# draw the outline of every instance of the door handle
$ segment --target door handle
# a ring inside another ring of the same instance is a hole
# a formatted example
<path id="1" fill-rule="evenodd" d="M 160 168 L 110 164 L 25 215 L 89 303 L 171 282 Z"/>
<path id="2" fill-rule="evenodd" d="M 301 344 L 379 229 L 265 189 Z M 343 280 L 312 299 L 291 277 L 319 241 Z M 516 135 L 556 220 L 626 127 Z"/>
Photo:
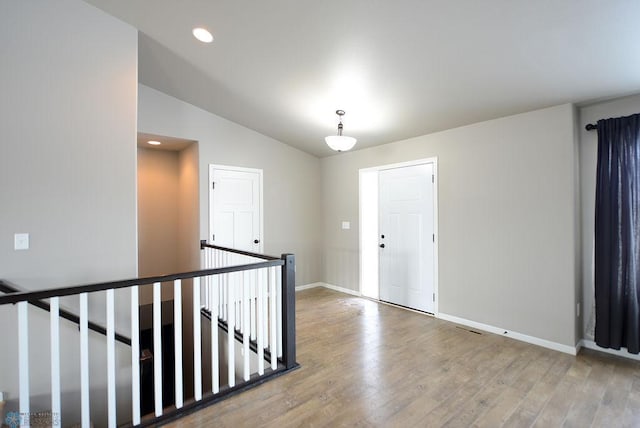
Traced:
<path id="1" fill-rule="evenodd" d="M 260 240 L 259 242 L 259 239 L 255 239 L 253 242 L 255 243 L 253 244 L 259 244 Z"/>
<path id="2" fill-rule="evenodd" d="M 384 244 L 380 244 L 379 247 L 381 248 L 385 248 L 385 244 L 383 243 Z"/>

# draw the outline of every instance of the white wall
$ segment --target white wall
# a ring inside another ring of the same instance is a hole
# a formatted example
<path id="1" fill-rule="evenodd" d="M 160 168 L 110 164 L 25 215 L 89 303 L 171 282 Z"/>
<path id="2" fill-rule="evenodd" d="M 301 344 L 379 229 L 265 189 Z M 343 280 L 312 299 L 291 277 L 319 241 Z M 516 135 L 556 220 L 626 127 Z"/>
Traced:
<path id="1" fill-rule="evenodd" d="M 585 339 L 593 340 L 595 321 L 594 307 L 593 258 L 595 201 L 597 154 L 597 131 L 585 131 L 585 125 L 589 123 L 595 123 L 600 119 L 624 116 L 640 113 L 640 95 L 636 95 L 580 107 L 580 147 L 581 197 L 582 243 L 582 284 L 583 294 L 584 322 L 582 326 Z"/>
<path id="2" fill-rule="evenodd" d="M 136 276 L 136 111 L 137 89 L 137 30 L 79 0 L 61 0 L 56 2 L 0 1 L 0 129 L 2 133 L 0 154 L 0 276 L 30 290 L 132 277 Z M 30 307 L 32 363 L 31 394 L 40 403 L 33 409 L 38 411 L 48 388 L 48 336 L 48 324 L 44 311 Z M 0 354 L 0 390 L 8 392 L 9 405 L 14 406 L 16 397 L 17 340 L 14 307 L 1 307 L 0 312 L 4 340 Z M 79 368 L 77 349 L 79 337 L 77 327 L 61 320 L 63 371 L 66 375 L 61 386 L 65 392 L 76 390 Z M 106 384 L 106 367 L 103 347 L 94 343 L 95 335 L 91 333 L 92 385 L 102 390 Z M 17 232 L 30 232 L 31 248 L 27 251 L 13 251 L 13 234 Z M 64 411 L 71 415 L 67 423 L 77 421 L 77 396 L 65 394 Z M 91 317 L 104 318 L 104 296 L 91 296 Z M 120 329 L 130 324 L 126 313 L 116 318 Z M 97 394 L 91 405 L 103 409 L 104 400 Z M 126 367 L 121 367 L 122 355 L 119 350 L 119 375 L 126 375 Z M 64 306 L 77 306 L 77 300 L 64 299 Z M 129 400 L 125 391 L 120 397 L 125 406 Z"/>
<path id="3" fill-rule="evenodd" d="M 203 184 L 208 182 L 208 164 L 217 164 L 264 169 L 264 249 L 266 253 L 278 256 L 282 253 L 289 252 L 296 254 L 296 283 L 303 284 L 316 282 L 321 280 L 320 245 L 321 236 L 320 193 L 320 161 L 315 157 L 296 149 L 143 85 L 139 85 L 139 119 L 138 128 L 140 132 L 181 138 L 198 141 L 199 151 L 199 179 L 200 239 L 206 239 L 208 234 L 208 187 Z"/>
<path id="4" fill-rule="evenodd" d="M 506 329 L 571 347 L 576 346 L 575 305 L 578 280 L 576 274 L 577 210 L 576 205 L 574 111 L 572 105 L 563 105 L 436 133 L 373 148 L 350 152 L 322 159 L 324 242 L 324 281 L 341 287 L 357 289 L 359 280 L 358 257 L 358 169 L 430 157 L 439 157 L 439 312 Z M 342 220 L 353 222 L 350 230 L 340 230 Z"/>

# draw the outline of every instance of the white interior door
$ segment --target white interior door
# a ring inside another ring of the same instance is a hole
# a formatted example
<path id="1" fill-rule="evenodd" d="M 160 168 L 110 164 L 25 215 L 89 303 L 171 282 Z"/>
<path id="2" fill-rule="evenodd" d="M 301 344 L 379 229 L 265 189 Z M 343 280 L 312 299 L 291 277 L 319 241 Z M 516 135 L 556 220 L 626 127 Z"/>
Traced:
<path id="1" fill-rule="evenodd" d="M 418 165 L 384 170 L 379 171 L 379 284 L 380 300 L 427 312 L 434 313 L 434 290 L 434 190 L 433 177 L 434 171 L 432 162 Z"/>
<path id="2" fill-rule="evenodd" d="M 261 253 L 263 248 L 262 235 L 262 170 L 210 165 L 210 239 L 213 244 L 242 250 Z"/>

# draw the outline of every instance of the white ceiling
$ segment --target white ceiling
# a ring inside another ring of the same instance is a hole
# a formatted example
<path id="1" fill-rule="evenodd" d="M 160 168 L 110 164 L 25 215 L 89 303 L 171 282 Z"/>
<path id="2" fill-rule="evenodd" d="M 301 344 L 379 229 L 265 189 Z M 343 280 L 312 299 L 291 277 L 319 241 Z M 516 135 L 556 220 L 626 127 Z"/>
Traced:
<path id="1" fill-rule="evenodd" d="M 227 1 L 213 0 L 86 0 L 139 29 L 139 82 L 320 157 L 332 154 L 323 137 L 336 132 L 335 109 L 345 109 L 344 134 L 358 138 L 358 149 L 566 102 L 581 103 L 640 92 L 640 1 L 636 0 L 314 0 Z M 190 35 L 193 26 L 206 26 L 216 38 L 212 44 L 201 44 Z"/>

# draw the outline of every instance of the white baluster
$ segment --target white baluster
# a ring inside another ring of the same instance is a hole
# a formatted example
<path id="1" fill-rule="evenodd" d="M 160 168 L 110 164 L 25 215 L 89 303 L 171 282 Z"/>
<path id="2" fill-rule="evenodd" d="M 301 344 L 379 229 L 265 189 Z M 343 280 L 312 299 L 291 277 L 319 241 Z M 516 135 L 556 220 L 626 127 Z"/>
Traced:
<path id="1" fill-rule="evenodd" d="M 227 341 L 228 351 L 228 356 L 227 360 L 228 364 L 228 383 L 230 387 L 236 386 L 235 385 L 235 322 L 234 297 L 234 286 L 229 286 L 227 290 L 227 295 L 228 319 L 227 323 L 228 327 Z"/>
<path id="2" fill-rule="evenodd" d="M 28 317 L 28 302 L 23 301 L 18 303 L 18 323 L 19 379 L 19 410 L 21 415 L 28 417 L 30 410 L 29 354 L 29 340 Z"/>
<path id="3" fill-rule="evenodd" d="M 228 274 L 220 274 L 219 277 L 219 315 L 222 320 L 226 321 L 225 309 L 226 299 L 226 295 L 225 291 L 226 287 L 226 278 Z"/>
<path id="4" fill-rule="evenodd" d="M 209 283 L 209 278 L 208 276 L 203 278 L 203 286 L 201 287 L 202 291 L 202 300 L 201 298 L 202 305 L 206 310 L 210 311 L 209 304 L 210 299 L 209 294 L 210 290 Z"/>
<path id="5" fill-rule="evenodd" d="M 107 340 L 107 387 L 108 397 L 107 401 L 108 409 L 108 428 L 114 428 L 117 426 L 116 411 L 116 379 L 115 356 L 115 325 L 114 302 L 114 289 L 106 290 L 106 294 Z"/>
<path id="6" fill-rule="evenodd" d="M 211 365 L 212 387 L 212 392 L 215 393 L 219 392 L 219 365 L 218 332 L 219 291 L 217 290 L 212 290 L 211 295 L 212 299 L 211 306 Z M 215 284 L 219 284 L 219 279 L 217 275 L 213 282 Z"/>
<path id="7" fill-rule="evenodd" d="M 198 401 L 202 399 L 202 382 L 201 353 L 201 322 L 200 287 L 200 278 L 198 277 L 193 278 L 193 319 L 194 363 L 194 388 L 195 400 Z"/>
<path id="8" fill-rule="evenodd" d="M 208 310 L 208 294 L 209 290 L 207 286 L 208 284 L 208 277 L 204 277 L 204 278 L 201 282 L 202 287 L 201 288 L 200 302 L 203 304 L 204 308 Z M 201 251 L 201 262 L 200 266 L 204 269 L 209 269 L 208 264 L 206 246 L 204 250 L 205 251 Z"/>
<path id="9" fill-rule="evenodd" d="M 211 298 L 210 294 L 212 289 L 211 287 L 212 279 L 211 275 L 205 276 L 205 283 L 204 285 L 206 292 L 205 308 L 211 313 L 211 308 L 210 301 L 211 303 Z M 212 249 L 205 247 L 204 252 L 205 250 L 205 269 L 213 269 L 212 254 Z"/>
<path id="10" fill-rule="evenodd" d="M 239 305 L 239 301 L 241 298 L 242 292 L 242 288 L 241 281 L 242 277 L 240 272 L 232 277 L 233 279 L 231 286 L 234 290 L 233 309 L 235 312 L 235 321 L 241 332 L 242 326 L 242 317 L 240 313 Z M 238 257 L 238 255 L 234 255 L 234 265 L 238 265 L 241 264 L 241 257 Z M 237 295 L 239 297 L 234 297 Z"/>
<path id="11" fill-rule="evenodd" d="M 232 300 L 229 299 L 229 293 L 232 286 L 233 274 L 229 273 L 225 275 L 225 286 L 224 290 L 225 296 L 225 308 L 224 317 L 225 321 L 228 321 L 230 312 L 231 312 L 233 307 L 232 304 Z M 229 254 L 225 252 L 225 265 L 228 266 L 232 265 L 231 258 Z"/>
<path id="12" fill-rule="evenodd" d="M 61 391 L 60 384 L 60 352 L 59 329 L 59 297 L 52 297 L 50 301 L 50 330 L 51 352 L 51 406 L 52 426 L 57 427 L 62 426 L 61 419 L 61 400 L 60 395 Z"/>
<path id="13" fill-rule="evenodd" d="M 250 334 L 248 326 L 249 326 L 249 310 L 250 288 L 250 272 L 246 270 L 243 274 L 243 296 L 242 303 L 243 323 L 244 331 L 243 329 L 244 369 L 244 380 L 247 381 L 250 379 L 250 351 L 249 342 Z"/>
<path id="14" fill-rule="evenodd" d="M 271 363 L 272 370 L 277 370 L 277 343 L 276 341 L 278 336 L 277 331 L 277 310 L 276 271 L 277 267 L 272 267 L 269 279 L 270 295 L 270 320 L 269 324 L 270 328 L 270 341 Z"/>
<path id="15" fill-rule="evenodd" d="M 229 292 L 229 278 L 230 274 L 226 273 L 222 275 L 222 279 L 223 283 L 221 301 L 223 304 L 221 309 L 221 313 L 223 321 L 228 321 L 229 307 L 228 290 Z M 228 265 L 228 254 L 224 253 L 223 258 L 225 268 Z"/>
<path id="16" fill-rule="evenodd" d="M 270 340 L 269 337 L 270 332 L 269 325 L 270 314 L 269 309 L 269 303 L 271 298 L 270 294 L 270 276 L 271 268 L 269 268 L 267 275 L 267 281 L 265 285 L 264 292 L 264 307 L 263 312 L 265 317 L 264 322 L 261 328 L 263 329 L 263 335 L 265 338 L 265 347 L 269 347 Z"/>
<path id="17" fill-rule="evenodd" d="M 251 340 L 256 340 L 256 308 L 257 286 L 261 274 L 260 270 L 256 270 L 251 272 L 251 281 L 250 304 L 250 311 L 251 315 L 250 322 L 250 330 Z"/>
<path id="18" fill-rule="evenodd" d="M 183 405 L 183 366 L 182 321 L 182 291 L 181 279 L 174 280 L 174 337 L 175 371 L 175 405 L 177 409 L 181 408 Z"/>
<path id="19" fill-rule="evenodd" d="M 256 330 L 257 337 L 258 365 L 258 375 L 264 375 L 264 350 L 265 346 L 264 341 L 264 330 L 263 326 L 265 322 L 264 303 L 266 281 L 259 281 L 257 289 L 256 316 L 257 329 Z M 260 278 L 264 278 L 263 274 L 268 271 L 262 268 Z"/>
<path id="20" fill-rule="evenodd" d="M 282 348 L 283 339 L 282 338 L 283 331 L 282 326 L 282 301 L 283 297 L 282 288 L 282 270 L 278 268 L 273 268 L 275 272 L 276 276 L 276 313 L 277 349 L 277 356 L 280 357 L 283 355 Z"/>
<path id="21" fill-rule="evenodd" d="M 88 337 L 88 298 L 87 293 L 81 293 L 79 298 L 80 302 L 80 357 L 81 391 L 81 424 L 82 428 L 89 428 L 90 424 L 89 379 L 89 360 Z"/>
<path id="22" fill-rule="evenodd" d="M 153 284 L 153 335 L 154 353 L 153 357 L 154 367 L 154 390 L 155 416 L 159 417 L 163 413 L 162 390 L 162 331 L 161 308 L 161 283 L 157 282 Z"/>
<path id="23" fill-rule="evenodd" d="M 139 296 L 138 298 L 139 287 L 136 285 L 131 288 L 131 359 L 132 377 L 131 381 L 132 389 L 132 417 L 133 425 L 139 425 L 141 421 L 140 406 L 140 360 L 139 337 Z"/>

